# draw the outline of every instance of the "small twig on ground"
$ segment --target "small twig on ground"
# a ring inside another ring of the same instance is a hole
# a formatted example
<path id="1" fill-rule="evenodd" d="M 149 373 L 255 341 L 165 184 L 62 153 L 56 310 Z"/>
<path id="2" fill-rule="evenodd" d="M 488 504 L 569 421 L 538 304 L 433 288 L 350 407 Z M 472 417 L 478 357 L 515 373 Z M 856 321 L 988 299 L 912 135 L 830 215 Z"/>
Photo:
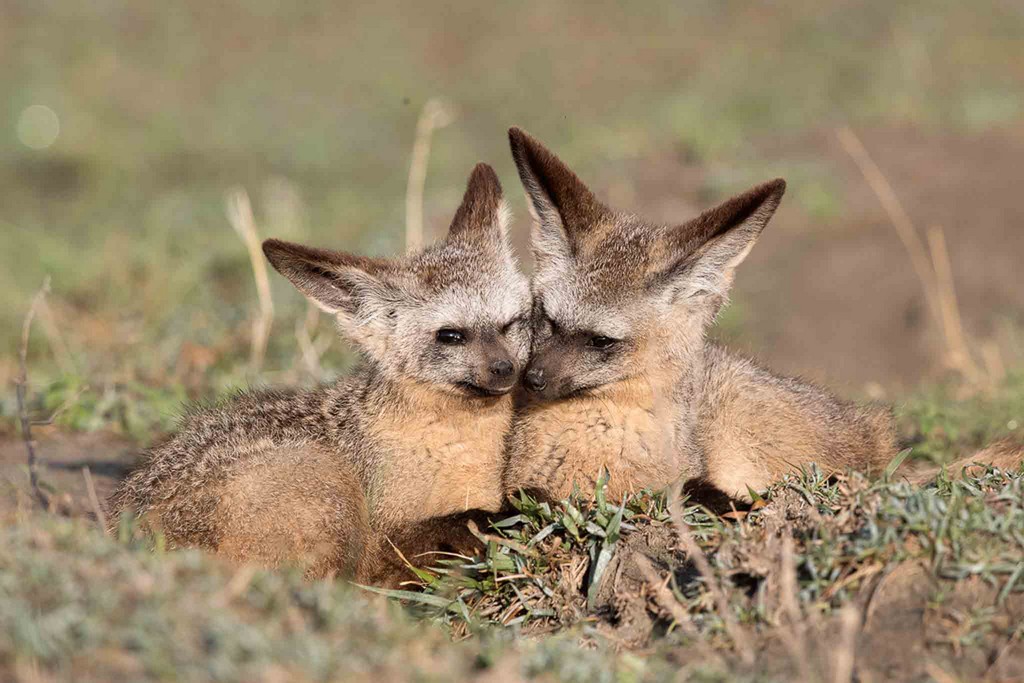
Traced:
<path id="1" fill-rule="evenodd" d="M 247 193 L 240 187 L 228 192 L 226 196 L 226 214 L 233 228 L 246 245 L 256 284 L 260 309 L 260 313 L 253 325 L 250 360 L 252 372 L 257 373 L 262 367 L 274 314 L 272 298 L 266 264 L 263 256 L 250 201 Z"/>
<path id="2" fill-rule="evenodd" d="M 40 420 L 33 420 L 31 424 L 34 426 L 47 426 L 53 424 L 63 413 L 76 404 L 82 395 L 90 388 L 88 384 L 84 384 L 76 390 L 74 394 L 63 401 L 47 418 Z"/>
<path id="3" fill-rule="evenodd" d="M 423 195 L 432 134 L 435 130 L 449 125 L 455 117 L 452 107 L 439 98 L 432 98 L 426 102 L 422 109 L 417 123 L 406 193 L 406 253 L 420 249 L 424 242 L 423 215 Z"/>
<path id="4" fill-rule="evenodd" d="M 39 483 L 37 456 L 32 435 L 32 422 L 29 416 L 27 407 L 28 373 L 27 360 L 29 340 L 32 322 L 41 303 L 50 290 L 50 279 L 47 275 L 42 285 L 33 298 L 23 322 L 21 340 L 19 352 L 19 375 L 15 381 L 18 412 L 22 432 L 22 436 L 27 452 L 27 462 L 32 492 L 35 499 L 46 509 L 49 505 L 49 499 L 43 491 Z"/>
<path id="5" fill-rule="evenodd" d="M 726 631 L 736 648 L 743 662 L 749 666 L 755 662 L 754 649 L 744 630 L 739 625 L 730 607 L 727 596 L 718 581 L 709 562 L 685 523 L 679 504 L 679 490 L 673 492 L 669 505 L 672 520 L 680 542 L 689 559 L 693 562 L 702 577 L 709 592 L 715 601 L 718 613 L 724 624 Z"/>
<path id="6" fill-rule="evenodd" d="M 483 532 L 481 532 L 477 524 L 472 519 L 465 522 L 470 531 L 475 537 L 484 542 L 493 542 L 499 545 L 505 546 L 522 555 L 533 557 L 537 555 L 536 551 L 519 543 L 503 537 Z"/>
<path id="7" fill-rule="evenodd" d="M 88 466 L 83 466 L 82 471 L 85 482 L 88 498 L 94 514 L 101 529 L 104 533 L 108 533 L 107 519 L 96 492 L 90 470 Z"/>
<path id="8" fill-rule="evenodd" d="M 652 597 L 660 608 L 668 613 L 676 624 L 688 635 L 697 634 L 689 615 L 666 584 L 669 577 L 661 578 L 647 557 L 642 555 L 636 555 L 636 561 L 644 578 Z"/>

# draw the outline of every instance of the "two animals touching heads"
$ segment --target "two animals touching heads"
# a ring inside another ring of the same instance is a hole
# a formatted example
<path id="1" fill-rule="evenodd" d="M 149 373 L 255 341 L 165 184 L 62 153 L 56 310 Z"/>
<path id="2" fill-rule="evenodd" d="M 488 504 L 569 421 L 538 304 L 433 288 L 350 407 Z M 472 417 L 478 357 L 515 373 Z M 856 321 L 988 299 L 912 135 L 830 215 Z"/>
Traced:
<path id="1" fill-rule="evenodd" d="M 813 461 L 826 471 L 879 472 L 896 454 L 893 424 L 888 410 L 851 404 L 803 381 L 781 377 L 706 340 L 707 330 L 726 301 L 736 271 L 777 209 L 786 187 L 782 179 L 767 181 L 683 223 L 665 226 L 606 206 L 556 155 L 528 134 L 514 127 L 509 133 L 511 149 L 533 218 L 532 247 L 537 265 L 530 280 L 520 271 L 507 238 L 508 214 L 496 173 L 484 163 L 474 168 L 445 239 L 415 254 L 393 259 L 373 258 L 268 239 L 263 250 L 274 267 L 336 322 L 341 334 L 359 349 L 361 360 L 349 376 L 313 389 L 244 392 L 223 403 L 191 411 L 173 436 L 153 449 L 113 495 L 112 506 L 161 531 L 173 546 L 202 546 L 232 560 L 275 566 L 300 564 L 310 577 L 339 575 L 367 584 L 392 585 L 410 577 L 396 549 L 407 559 L 433 550 L 475 551 L 479 542 L 468 524 L 502 512 L 510 496 L 522 490 L 552 502 L 592 487 L 607 472 L 606 497 L 618 500 L 631 491 L 682 486 L 739 500 Z"/>

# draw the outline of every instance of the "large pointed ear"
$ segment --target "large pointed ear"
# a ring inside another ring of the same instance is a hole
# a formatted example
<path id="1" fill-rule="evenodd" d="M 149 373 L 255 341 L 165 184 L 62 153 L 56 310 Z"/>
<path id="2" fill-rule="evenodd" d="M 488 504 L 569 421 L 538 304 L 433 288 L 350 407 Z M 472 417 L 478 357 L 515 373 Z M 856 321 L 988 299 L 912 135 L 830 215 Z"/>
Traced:
<path id="1" fill-rule="evenodd" d="M 505 244 L 509 213 L 503 199 L 501 184 L 493 168 L 487 164 L 479 163 L 474 168 L 469 178 L 462 202 L 455 214 L 449 229 L 449 237 L 481 237 L 499 240 Z"/>
<path id="2" fill-rule="evenodd" d="M 513 127 L 508 131 L 512 154 L 520 176 L 536 226 L 533 246 L 539 257 L 547 256 L 557 258 L 575 254 L 577 239 L 610 211 L 598 201 L 580 178 L 553 153 L 521 129 Z"/>
<path id="3" fill-rule="evenodd" d="M 264 253 L 275 269 L 287 278 L 305 295 L 324 311 L 336 315 L 340 321 L 355 325 L 365 325 L 386 316 L 399 297 L 397 288 L 389 285 L 385 277 L 386 261 L 308 247 L 275 239 L 268 239 L 263 244 Z"/>
<path id="4" fill-rule="evenodd" d="M 661 274 L 661 279 L 667 281 L 673 300 L 703 296 L 709 296 L 723 303 L 732 283 L 736 267 L 746 258 L 758 237 L 776 210 L 785 191 L 786 183 L 782 178 L 766 182 L 732 198 L 685 224 L 672 229 L 668 235 L 668 250 L 674 260 L 671 266 Z"/>

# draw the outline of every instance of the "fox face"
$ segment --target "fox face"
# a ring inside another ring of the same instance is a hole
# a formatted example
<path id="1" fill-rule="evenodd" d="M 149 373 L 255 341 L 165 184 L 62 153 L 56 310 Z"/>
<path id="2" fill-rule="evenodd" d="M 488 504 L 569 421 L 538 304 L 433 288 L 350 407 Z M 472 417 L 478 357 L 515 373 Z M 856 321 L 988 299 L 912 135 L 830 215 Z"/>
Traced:
<path id="1" fill-rule="evenodd" d="M 444 240 L 416 254 L 396 259 L 371 258 L 298 245 L 272 239 L 264 242 L 263 251 L 274 267 L 318 306 L 335 317 L 342 335 L 351 341 L 390 379 L 415 382 L 457 396 L 484 397 L 507 394 L 515 385 L 529 354 L 531 301 L 528 282 L 520 272 L 507 239 L 507 213 L 498 180 L 492 168 L 481 163 L 472 171 L 463 200 Z"/>
<path id="2" fill-rule="evenodd" d="M 671 379 L 702 348 L 705 330 L 725 303 L 735 269 L 747 254 L 779 203 L 786 185 L 782 179 L 766 182 L 681 225 L 660 225 L 606 207 L 561 160 L 525 132 L 515 128 L 510 130 L 510 144 L 534 219 L 532 242 L 536 265 L 533 281 L 533 351 L 523 382 L 536 400 L 556 400 L 584 394 L 600 395 L 603 389 L 636 379 L 648 384 L 659 384 L 658 374 Z"/>

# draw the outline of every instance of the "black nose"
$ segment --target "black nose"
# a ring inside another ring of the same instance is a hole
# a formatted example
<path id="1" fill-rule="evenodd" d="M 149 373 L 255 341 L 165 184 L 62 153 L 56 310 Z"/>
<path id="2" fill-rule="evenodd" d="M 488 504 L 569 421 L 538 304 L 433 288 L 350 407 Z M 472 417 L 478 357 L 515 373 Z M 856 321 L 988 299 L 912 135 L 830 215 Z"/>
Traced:
<path id="1" fill-rule="evenodd" d="M 492 363 L 489 368 L 491 375 L 497 378 L 506 378 L 512 375 L 514 368 L 513 364 L 507 360 L 499 360 Z"/>
<path id="2" fill-rule="evenodd" d="M 524 379 L 526 385 L 529 390 L 537 392 L 542 391 L 546 386 L 543 369 L 533 368 L 526 372 Z"/>

